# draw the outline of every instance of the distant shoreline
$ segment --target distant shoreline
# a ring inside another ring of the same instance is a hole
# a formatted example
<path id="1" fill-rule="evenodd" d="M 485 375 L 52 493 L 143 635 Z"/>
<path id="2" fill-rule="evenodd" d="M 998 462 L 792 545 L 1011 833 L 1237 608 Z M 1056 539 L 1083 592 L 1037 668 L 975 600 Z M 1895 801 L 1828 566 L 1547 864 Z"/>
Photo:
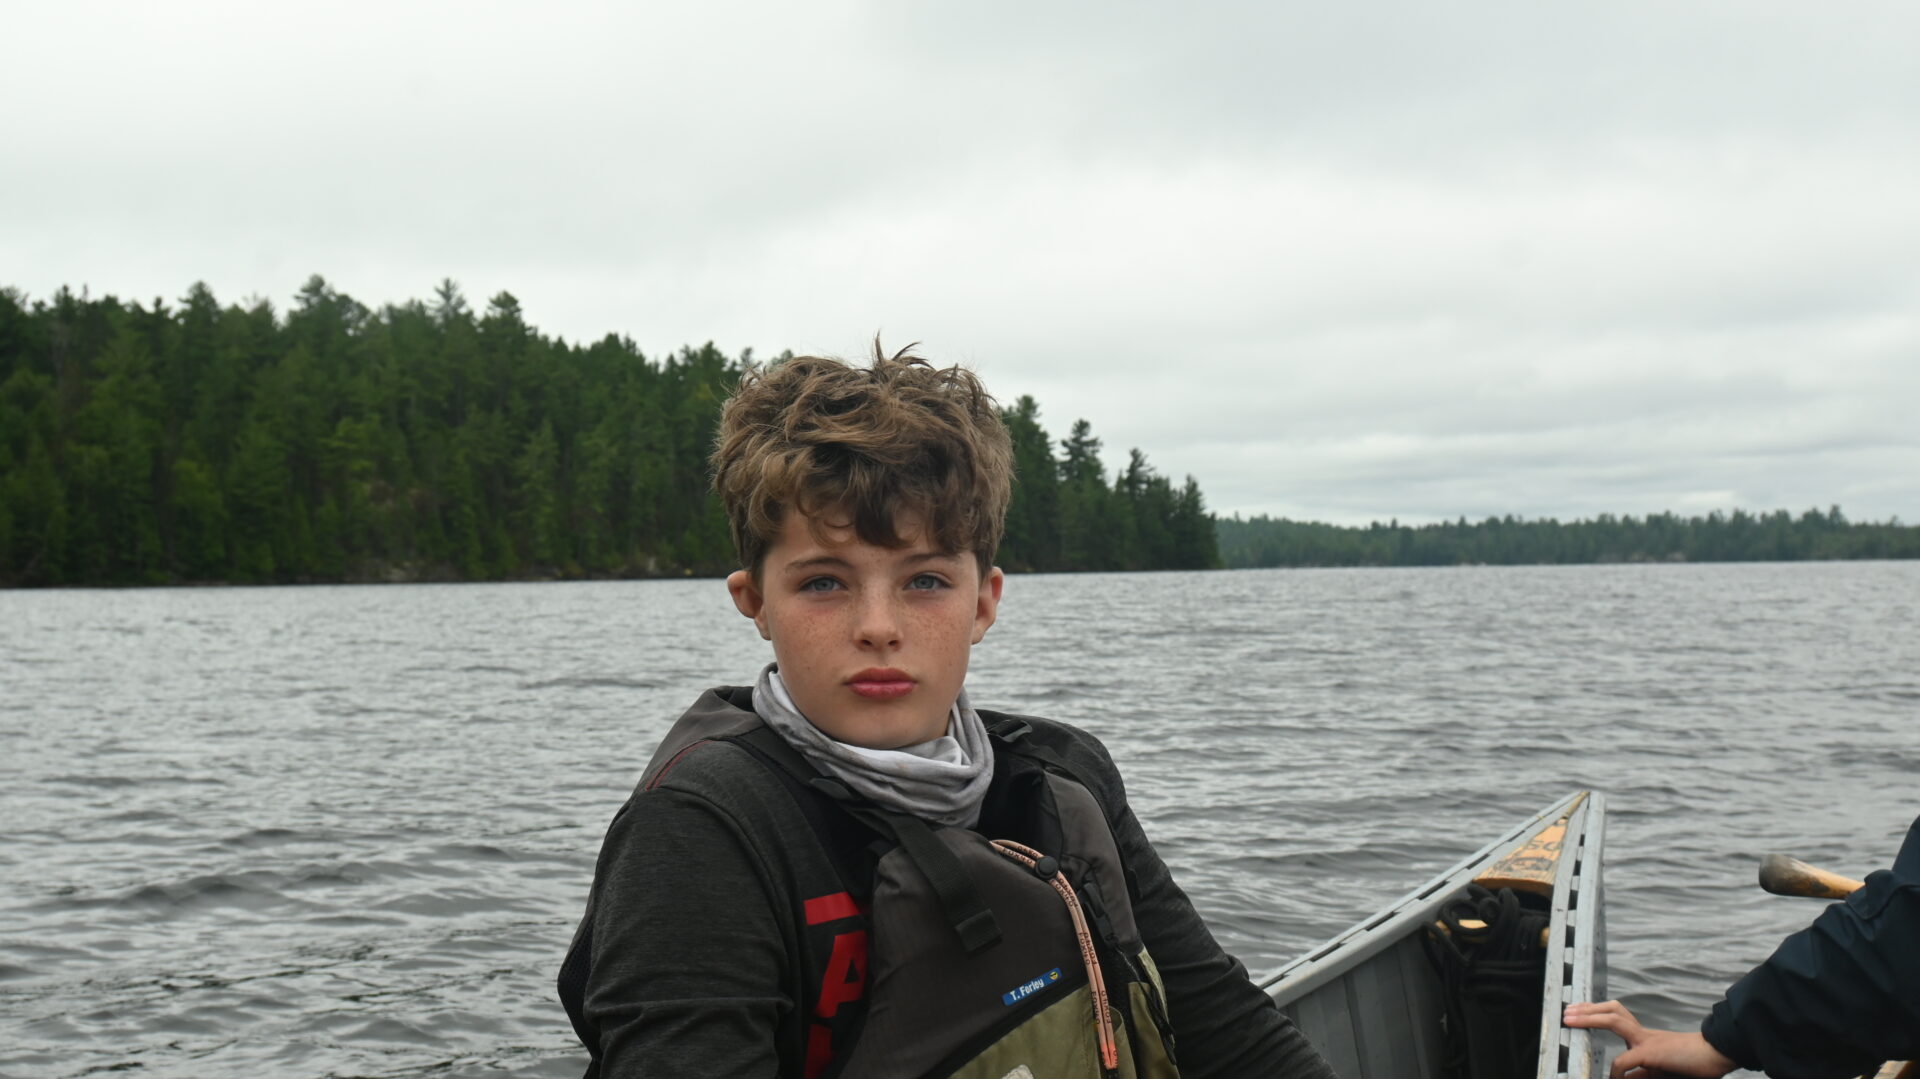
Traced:
<path id="1" fill-rule="evenodd" d="M 1669 513 L 1616 517 L 1610 514 L 1563 523 L 1551 518 L 1528 520 L 1510 516 L 1409 526 L 1393 522 L 1346 526 L 1268 518 L 1215 518 L 1221 559 L 1228 568 L 1262 568 L 1288 566 L 1406 566 L 1838 561 L 1920 558 L 1920 526 L 1848 520 L 1838 505 L 1826 511 L 1810 509 L 1796 516 L 1782 509 L 1758 515 L 1742 510 L 1683 518 Z"/>
<path id="2" fill-rule="evenodd" d="M 137 583 L 115 582 L 69 582 L 56 585 L 38 584 L 0 584 L 0 591 L 14 591 L 186 589 L 231 589 L 309 587 L 358 587 L 396 585 L 467 585 L 636 581 L 723 580 L 727 571 L 686 572 L 680 573 L 588 574 L 531 574 L 486 578 L 463 578 L 449 574 L 409 576 L 392 574 L 323 579 L 300 579 L 257 581 L 183 580 Z M 1913 561 L 1920 556 L 1912 553 L 1886 556 L 1869 555 L 1838 557 L 1689 559 L 1684 557 L 1652 558 L 1607 558 L 1583 561 L 1543 561 L 1408 563 L 1335 562 L 1216 566 L 1203 570 L 1179 569 L 1110 570 L 1006 570 L 1013 577 L 1063 576 L 1264 570 L 1506 568 L 1572 566 L 1779 564 Z"/>

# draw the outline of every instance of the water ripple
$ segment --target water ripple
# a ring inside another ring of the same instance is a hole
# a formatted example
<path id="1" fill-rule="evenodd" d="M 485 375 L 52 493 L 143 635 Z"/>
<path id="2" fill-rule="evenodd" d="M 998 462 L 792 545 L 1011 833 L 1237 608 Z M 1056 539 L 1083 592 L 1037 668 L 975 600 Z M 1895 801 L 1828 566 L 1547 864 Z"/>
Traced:
<path id="1" fill-rule="evenodd" d="M 714 581 L 10 593 L 0 635 L 9 779 L 0 854 L 0 1074 L 58 1077 L 129 1071 L 148 1076 L 574 1076 L 583 1062 L 550 987 L 586 892 L 602 831 L 670 721 L 707 684 L 751 681 L 767 654 Z M 1655 1023 L 1688 1025 L 1776 938 L 1809 918 L 1807 907 L 1761 895 L 1750 883 L 1757 857 L 1778 849 L 1858 875 L 1884 863 L 1911 817 L 1920 642 L 1909 626 L 1920 566 L 1865 564 L 1285 571 L 1018 578 L 974 665 L 970 692 L 982 705 L 1054 716 L 1095 730 L 1113 750 L 1143 823 L 1221 940 L 1257 972 L 1280 965 L 1575 786 L 1607 791 L 1610 984 Z"/>

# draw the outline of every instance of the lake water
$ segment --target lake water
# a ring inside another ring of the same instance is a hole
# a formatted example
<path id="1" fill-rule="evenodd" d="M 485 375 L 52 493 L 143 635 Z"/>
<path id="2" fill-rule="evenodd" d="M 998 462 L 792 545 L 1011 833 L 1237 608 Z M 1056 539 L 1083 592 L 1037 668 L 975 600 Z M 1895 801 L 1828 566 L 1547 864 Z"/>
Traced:
<path id="1" fill-rule="evenodd" d="M 38 1079 L 126 1068 L 141 1076 L 574 1076 L 583 1061 L 550 986 L 585 896 L 602 830 L 666 727 L 703 687 L 752 680 L 769 653 L 714 580 L 540 584 L 0 593 L 0 1074 Z M 1220 938 L 1258 974 L 1271 970 L 1573 788 L 1609 795 L 1606 873 L 1612 988 L 1652 1022 L 1690 1026 L 1736 976 L 1820 908 L 1762 894 L 1752 883 L 1757 858 L 1776 849 L 1858 876 L 1885 864 L 1920 807 L 1920 563 L 1856 563 L 1267 571 L 1011 578 L 1001 622 L 976 651 L 970 692 L 980 705 L 1052 716 L 1091 728 L 1113 749 L 1145 826 Z"/>

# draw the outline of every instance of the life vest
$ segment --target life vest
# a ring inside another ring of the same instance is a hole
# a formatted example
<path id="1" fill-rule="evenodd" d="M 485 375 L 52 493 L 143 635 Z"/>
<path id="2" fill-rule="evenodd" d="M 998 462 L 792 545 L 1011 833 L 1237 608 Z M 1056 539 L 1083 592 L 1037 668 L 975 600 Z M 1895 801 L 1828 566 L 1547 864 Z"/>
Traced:
<path id="1" fill-rule="evenodd" d="M 791 900 L 806 990 L 803 1058 L 788 1073 L 811 1079 L 903 1079 L 916 1076 L 982 1079 L 1174 1079 L 1178 1074 L 1163 985 L 1137 929 L 1128 880 L 1111 829 L 1089 785 L 1042 745 L 1025 743 L 1030 726 L 1016 717 L 981 712 L 996 750 L 995 813 L 981 827 L 1013 825 L 996 838 L 880 810 L 814 769 L 751 712 L 737 706 L 720 716 L 691 713 L 665 739 L 641 780 L 642 791 L 659 783 L 683 757 L 712 742 L 732 742 L 764 764 L 770 781 L 788 788 L 838 879 L 802 880 Z M 561 971 L 561 996 L 597 1063 L 598 1046 L 581 1008 L 590 959 L 590 907 Z"/>

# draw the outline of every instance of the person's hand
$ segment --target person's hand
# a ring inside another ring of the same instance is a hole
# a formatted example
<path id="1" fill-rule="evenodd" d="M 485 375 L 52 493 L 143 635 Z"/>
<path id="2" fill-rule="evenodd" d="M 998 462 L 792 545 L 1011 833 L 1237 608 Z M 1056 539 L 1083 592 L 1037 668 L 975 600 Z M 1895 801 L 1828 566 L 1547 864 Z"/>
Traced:
<path id="1" fill-rule="evenodd" d="M 1565 1008 L 1563 1023 L 1568 1027 L 1611 1030 L 1626 1042 L 1628 1050 L 1613 1059 L 1609 1079 L 1658 1079 L 1665 1076 L 1688 1077 L 1692 1079 L 1718 1079 L 1736 1068 L 1736 1064 L 1713 1048 L 1700 1034 L 1647 1029 L 1627 1009 L 1616 1000 L 1597 1003 L 1574 1003 Z"/>

